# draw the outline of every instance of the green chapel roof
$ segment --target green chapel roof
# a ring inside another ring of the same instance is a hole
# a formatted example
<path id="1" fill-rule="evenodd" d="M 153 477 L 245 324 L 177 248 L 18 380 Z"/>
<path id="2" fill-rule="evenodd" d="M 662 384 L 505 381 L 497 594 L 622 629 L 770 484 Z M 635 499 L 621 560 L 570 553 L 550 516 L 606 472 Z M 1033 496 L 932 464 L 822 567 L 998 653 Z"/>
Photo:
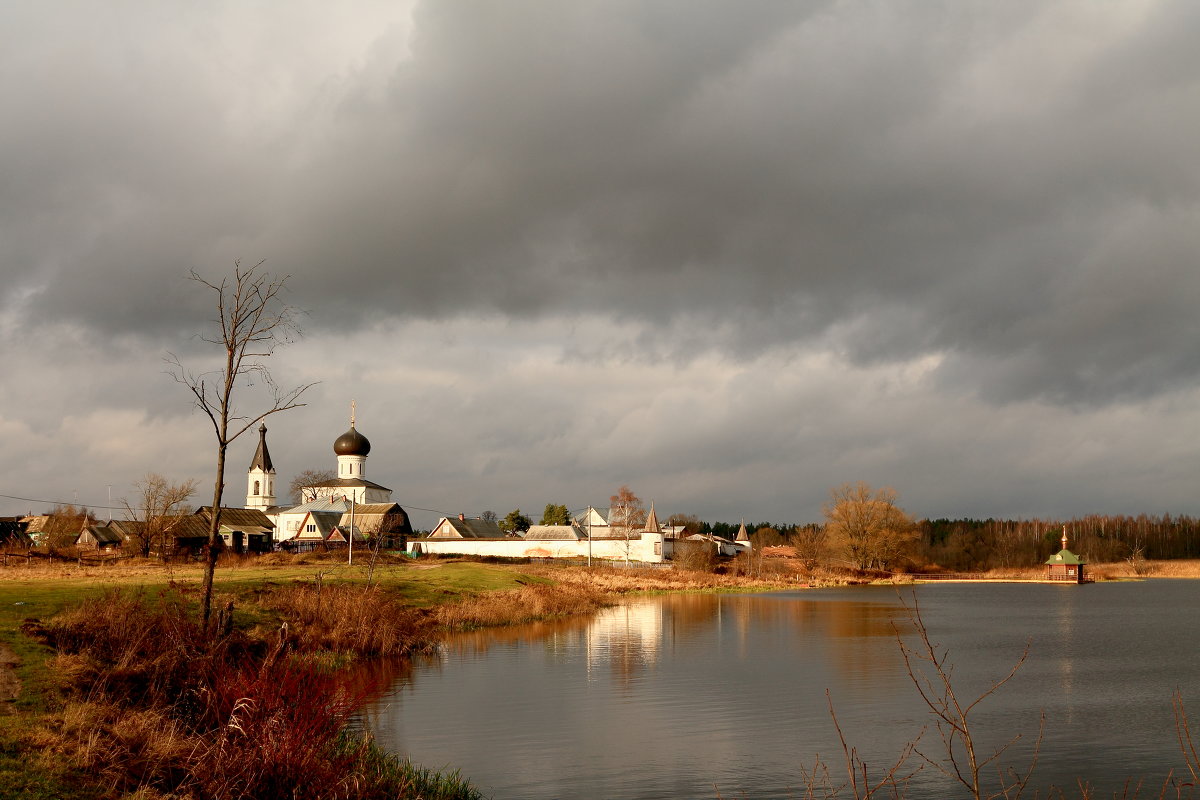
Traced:
<path id="1" fill-rule="evenodd" d="M 1087 563 L 1080 557 L 1065 548 L 1064 548 L 1050 558 L 1044 563 L 1048 565 L 1060 564 L 1071 565 L 1083 565 Z"/>

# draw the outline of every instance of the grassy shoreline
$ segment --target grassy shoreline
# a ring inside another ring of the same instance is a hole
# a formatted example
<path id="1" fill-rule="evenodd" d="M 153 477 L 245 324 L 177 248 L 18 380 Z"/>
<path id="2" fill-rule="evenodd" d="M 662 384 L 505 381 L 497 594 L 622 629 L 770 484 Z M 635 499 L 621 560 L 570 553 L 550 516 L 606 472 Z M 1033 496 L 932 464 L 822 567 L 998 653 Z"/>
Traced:
<path id="1" fill-rule="evenodd" d="M 194 607 L 202 570 L 147 562 L 95 567 L 68 564 L 0 567 L 0 700 L 0 741 L 0 784 L 15 798 L 81 797 L 150 800 L 206 796 L 248 797 L 312 773 L 315 764 L 334 763 L 357 781 L 352 793 L 328 773 L 329 789 L 308 796 L 477 798 L 478 793 L 463 779 L 421 770 L 318 723 L 325 718 L 345 721 L 342 704 L 357 690 L 339 678 L 356 661 L 415 654 L 432 648 L 447 633 L 590 613 L 628 596 L 674 592 L 760 591 L 871 582 L 913 582 L 920 575 L 870 576 L 773 568 L 756 577 L 669 570 L 585 569 L 570 566 L 392 559 L 378 565 L 368 581 L 368 567 L 315 557 L 270 557 L 230 561 L 217 571 L 215 608 L 229 609 L 228 635 L 215 644 L 196 630 Z M 258 749 L 269 731 L 291 730 L 294 736 L 271 740 L 277 751 L 260 753 L 259 775 L 231 774 L 220 756 L 205 748 L 210 739 L 234 749 Z M 1148 577 L 1200 578 L 1200 561 L 1141 565 L 1141 576 L 1128 564 L 1098 565 L 1092 568 L 1103 581 Z M 310 760 L 280 765 L 278 751 L 296 751 L 298 734 L 320 745 L 305 750 Z M 984 580 L 1037 580 L 1040 568 L 989 574 Z M 315 683 L 332 689 L 323 693 L 300 688 Z"/>
<path id="2" fill-rule="evenodd" d="M 214 608 L 228 609 L 228 634 L 214 643 L 197 629 L 195 609 L 201 574 L 199 567 L 136 562 L 101 567 L 64 563 L 0 568 L 0 642 L 17 666 L 5 672 L 20 685 L 16 700 L 0 704 L 0 782 L 14 798 L 157 798 L 267 796 L 292 779 L 313 797 L 477 798 L 478 792 L 457 775 L 428 772 L 376 750 L 370 742 L 346 739 L 339 703 L 360 689 L 341 679 L 350 664 L 383 656 L 407 656 L 433 648 L 445 633 L 591 613 L 631 593 L 777 589 L 789 583 L 669 571 L 584 570 L 538 565 L 392 559 L 377 565 L 368 583 L 368 568 L 321 557 L 270 557 L 230 561 L 217 571 Z M 254 766 L 234 772 L 210 742 L 238 751 L 238 763 Z M 283 753 L 308 752 L 307 759 L 282 759 Z M 328 717 L 342 722 L 331 728 L 317 724 Z M 338 763 L 340 775 L 317 766 Z M 332 687 L 329 692 L 313 692 L 312 685 Z M 341 775 L 353 775 L 352 790 Z"/>

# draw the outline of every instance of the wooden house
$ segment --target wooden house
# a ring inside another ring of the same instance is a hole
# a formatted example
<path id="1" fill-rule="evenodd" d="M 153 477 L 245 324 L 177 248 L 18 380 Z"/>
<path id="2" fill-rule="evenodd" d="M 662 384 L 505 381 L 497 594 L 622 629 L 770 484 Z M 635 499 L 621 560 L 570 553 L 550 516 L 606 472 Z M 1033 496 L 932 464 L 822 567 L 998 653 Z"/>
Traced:
<path id="1" fill-rule="evenodd" d="M 0 547 L 28 549 L 33 543 L 27 530 L 28 524 L 21 517 L 2 517 L 0 521 Z"/>
<path id="2" fill-rule="evenodd" d="M 460 513 L 457 518 L 451 517 L 444 517 L 435 525 L 428 538 L 493 539 L 504 539 L 507 535 L 504 530 L 500 528 L 496 521 L 475 518 L 470 520 Z"/>
<path id="3" fill-rule="evenodd" d="M 242 508 L 222 507 L 220 511 L 219 535 L 223 545 L 237 553 L 258 553 L 271 552 L 274 547 L 274 525 L 261 509 L 253 508 Z M 211 519 L 211 507 L 202 506 L 192 516 L 202 521 L 204 534 L 202 547 L 207 544 L 207 532 Z M 198 527 L 193 525 L 186 531 L 189 547 L 194 547 Z"/>
<path id="4" fill-rule="evenodd" d="M 89 549 L 103 552 L 123 549 L 128 540 L 127 534 L 111 521 L 105 524 L 86 525 L 75 540 L 75 545 L 82 549 Z"/>

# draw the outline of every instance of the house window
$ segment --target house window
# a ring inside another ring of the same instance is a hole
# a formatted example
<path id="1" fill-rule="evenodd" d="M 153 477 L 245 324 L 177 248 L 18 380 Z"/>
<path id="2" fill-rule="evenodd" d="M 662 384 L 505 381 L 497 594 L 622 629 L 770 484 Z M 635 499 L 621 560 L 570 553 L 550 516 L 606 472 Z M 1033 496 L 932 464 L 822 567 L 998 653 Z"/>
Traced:
<path id="1" fill-rule="evenodd" d="M 655 542 L 654 547 L 654 555 L 661 555 L 662 546 L 660 542 Z"/>
<path id="2" fill-rule="evenodd" d="M 316 531 L 316 527 L 315 524 L 311 523 L 306 525 L 306 532 L 312 533 Z"/>

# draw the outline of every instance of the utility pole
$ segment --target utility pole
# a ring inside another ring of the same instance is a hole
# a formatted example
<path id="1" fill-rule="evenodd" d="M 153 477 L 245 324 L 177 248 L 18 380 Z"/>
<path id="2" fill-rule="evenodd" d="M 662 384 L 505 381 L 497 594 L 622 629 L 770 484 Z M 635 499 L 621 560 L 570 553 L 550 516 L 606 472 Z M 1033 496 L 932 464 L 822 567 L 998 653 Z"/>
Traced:
<path id="1" fill-rule="evenodd" d="M 350 525 L 350 529 L 348 534 L 349 538 L 349 547 L 348 564 L 352 565 L 353 561 L 353 540 L 355 528 L 354 524 L 355 508 L 355 504 L 356 498 L 352 491 L 350 498 L 351 506 Z"/>

